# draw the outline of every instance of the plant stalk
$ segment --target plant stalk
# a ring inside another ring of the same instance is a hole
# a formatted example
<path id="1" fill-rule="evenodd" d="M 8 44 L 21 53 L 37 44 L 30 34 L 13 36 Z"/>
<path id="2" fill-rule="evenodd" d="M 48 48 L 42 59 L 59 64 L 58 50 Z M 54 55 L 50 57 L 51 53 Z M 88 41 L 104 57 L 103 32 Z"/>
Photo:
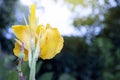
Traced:
<path id="1" fill-rule="evenodd" d="M 29 80 L 37 80 L 35 79 L 36 67 L 36 62 L 34 58 L 31 63 L 30 72 Z"/>
<path id="2" fill-rule="evenodd" d="M 19 59 L 19 63 L 17 67 L 17 71 L 19 76 L 21 80 L 26 80 L 26 77 L 24 76 L 22 71 L 21 68 L 22 59 Z"/>

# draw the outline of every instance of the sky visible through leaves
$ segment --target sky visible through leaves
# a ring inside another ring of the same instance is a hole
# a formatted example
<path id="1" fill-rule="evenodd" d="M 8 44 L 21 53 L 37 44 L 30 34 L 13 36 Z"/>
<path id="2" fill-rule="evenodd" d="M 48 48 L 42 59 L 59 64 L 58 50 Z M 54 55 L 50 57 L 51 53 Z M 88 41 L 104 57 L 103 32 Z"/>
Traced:
<path id="1" fill-rule="evenodd" d="M 49 23 L 53 26 L 58 28 L 61 34 L 64 35 L 70 36 L 71 35 L 75 35 L 73 36 L 77 35 L 81 35 L 85 34 L 86 30 L 84 27 L 80 33 L 77 29 L 74 28 L 72 24 L 73 20 L 73 19 L 75 15 L 70 9 L 72 6 L 73 5 L 65 4 L 64 0 L 59 0 L 57 3 L 53 0 L 34 0 L 36 1 L 28 0 L 21 0 L 21 3 L 25 5 L 29 6 L 33 3 L 38 3 L 36 4 L 38 8 L 37 11 L 37 15 L 39 18 L 39 22 L 44 24 Z M 81 11 L 82 10 L 84 9 L 78 7 L 77 9 L 76 7 L 76 11 L 80 11 L 82 12 L 81 16 L 82 15 L 84 16 L 89 14 L 90 13 L 90 9 L 85 10 L 88 12 Z M 39 5 L 43 6 L 44 8 L 44 10 L 39 10 Z"/>

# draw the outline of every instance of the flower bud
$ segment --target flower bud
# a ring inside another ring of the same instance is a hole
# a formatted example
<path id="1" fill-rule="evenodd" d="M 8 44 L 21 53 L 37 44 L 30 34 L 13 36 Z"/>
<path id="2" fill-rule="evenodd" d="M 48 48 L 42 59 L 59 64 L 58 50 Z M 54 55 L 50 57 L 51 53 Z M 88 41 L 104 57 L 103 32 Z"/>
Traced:
<path id="1" fill-rule="evenodd" d="M 25 54 L 22 52 L 21 51 L 18 55 L 18 58 L 20 58 L 24 59 L 25 58 Z"/>

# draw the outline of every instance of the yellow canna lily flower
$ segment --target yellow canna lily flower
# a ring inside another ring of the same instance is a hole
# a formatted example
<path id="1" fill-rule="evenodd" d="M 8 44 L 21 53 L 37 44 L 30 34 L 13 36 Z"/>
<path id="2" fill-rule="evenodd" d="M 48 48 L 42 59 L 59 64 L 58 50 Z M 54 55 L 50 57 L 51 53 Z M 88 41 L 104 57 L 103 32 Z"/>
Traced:
<path id="1" fill-rule="evenodd" d="M 58 28 L 53 28 L 49 26 L 51 25 L 47 25 L 46 28 L 45 32 L 42 38 L 41 39 L 41 43 L 40 47 L 41 45 L 41 50 L 40 57 L 43 59 L 49 59 L 53 58 L 56 54 L 60 52 L 63 46 L 63 39 L 60 35 L 60 34 L 57 29 Z"/>
<path id="2" fill-rule="evenodd" d="M 44 26 L 42 25 L 36 25 L 35 5 L 32 5 L 30 11 L 29 22 L 31 23 L 28 25 L 16 25 L 12 26 L 13 31 L 15 35 L 18 39 L 24 43 L 24 50 L 25 56 L 24 61 L 27 61 L 28 59 L 29 51 L 31 50 L 31 46 L 35 46 L 35 50 L 38 46 L 36 45 L 39 45 L 40 52 L 39 53 L 39 57 L 43 59 L 50 59 L 54 57 L 54 56 L 60 52 L 63 46 L 64 41 L 62 36 L 60 34 L 57 28 L 52 28 L 48 23 L 44 29 Z M 21 46 L 23 46 L 19 43 L 17 42 L 16 41 L 15 46 L 13 51 L 16 56 L 18 56 L 18 55 L 21 50 Z M 35 40 L 34 41 L 34 45 L 29 44 L 31 43 L 31 39 Z"/>

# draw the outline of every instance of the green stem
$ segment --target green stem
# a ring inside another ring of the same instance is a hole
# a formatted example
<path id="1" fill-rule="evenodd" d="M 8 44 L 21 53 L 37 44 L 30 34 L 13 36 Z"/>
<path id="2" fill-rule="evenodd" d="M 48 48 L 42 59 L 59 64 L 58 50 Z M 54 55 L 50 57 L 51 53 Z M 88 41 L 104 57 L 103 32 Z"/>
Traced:
<path id="1" fill-rule="evenodd" d="M 35 76 L 36 68 L 36 63 L 35 59 L 33 59 L 31 65 L 30 69 L 30 73 L 29 80 L 35 80 Z"/>
<path id="2" fill-rule="evenodd" d="M 26 80 L 26 77 L 24 76 L 22 71 L 21 68 L 22 59 L 19 59 L 19 63 L 17 67 L 17 71 L 19 76 L 21 80 Z"/>

